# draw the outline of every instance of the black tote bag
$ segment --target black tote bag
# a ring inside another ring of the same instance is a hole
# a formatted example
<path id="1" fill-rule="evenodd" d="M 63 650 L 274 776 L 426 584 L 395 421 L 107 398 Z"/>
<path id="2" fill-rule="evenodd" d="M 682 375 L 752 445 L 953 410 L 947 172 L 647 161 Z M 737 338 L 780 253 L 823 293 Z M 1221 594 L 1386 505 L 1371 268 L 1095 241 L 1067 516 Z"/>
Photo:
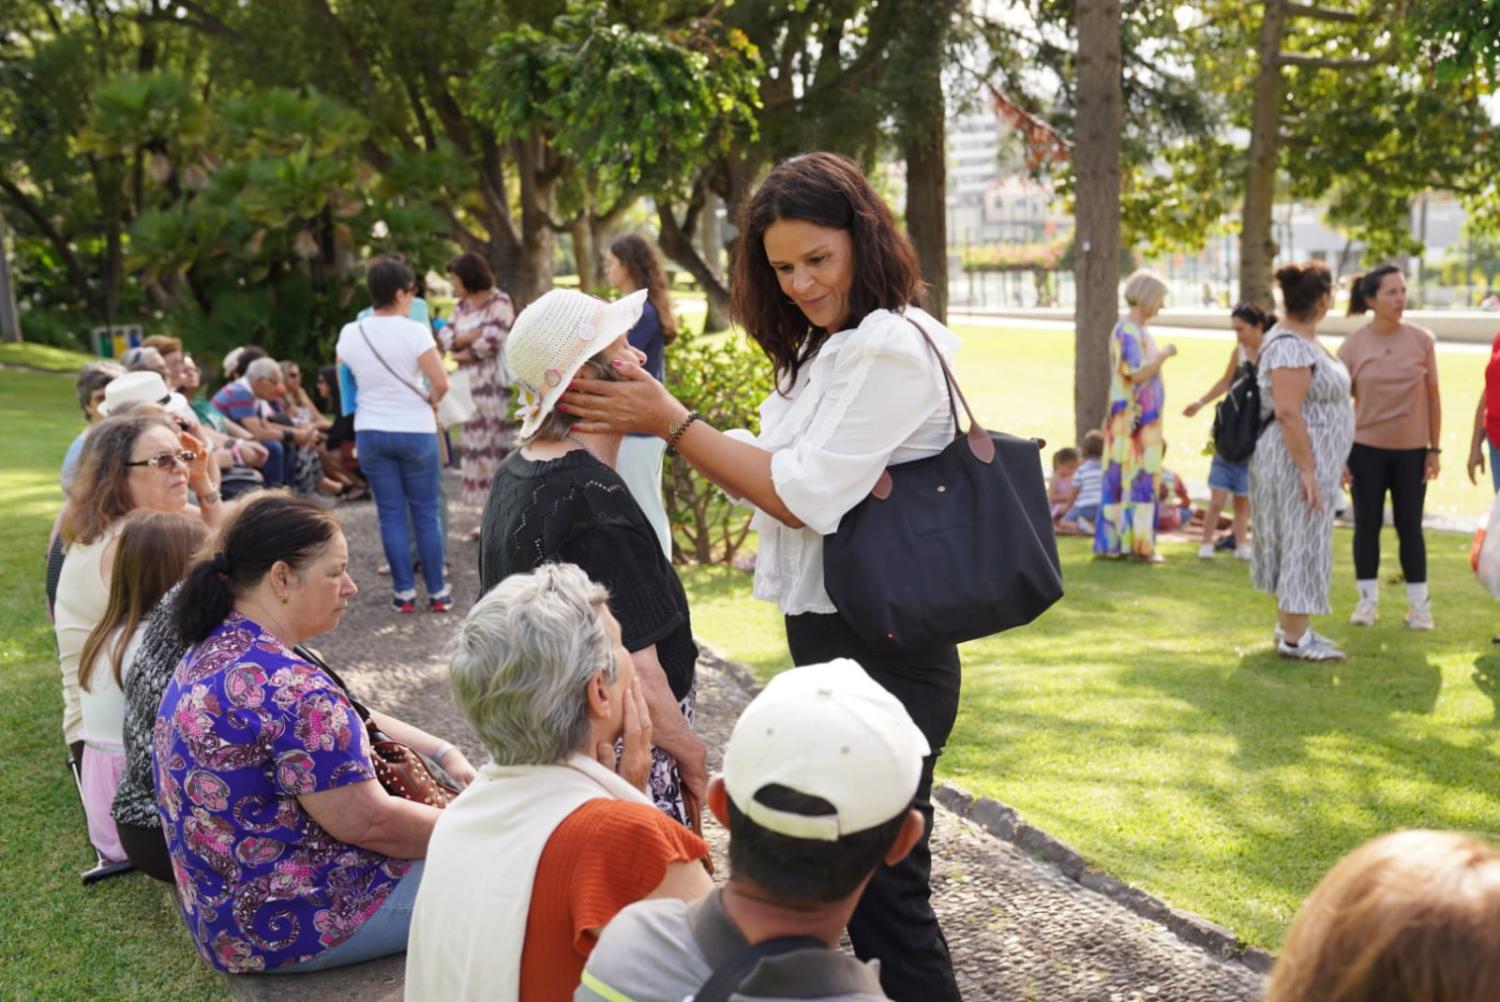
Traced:
<path id="1" fill-rule="evenodd" d="M 938 455 L 888 467 L 869 495 L 844 516 L 836 532 L 824 538 L 825 587 L 839 613 L 864 642 L 876 650 L 926 650 L 987 636 L 1031 622 L 1063 595 L 1061 572 L 1037 440 L 989 432 L 977 422 L 944 358 L 923 328 L 910 319 L 944 369 L 956 438 Z M 969 432 L 960 432 L 954 394 L 968 415 Z"/>

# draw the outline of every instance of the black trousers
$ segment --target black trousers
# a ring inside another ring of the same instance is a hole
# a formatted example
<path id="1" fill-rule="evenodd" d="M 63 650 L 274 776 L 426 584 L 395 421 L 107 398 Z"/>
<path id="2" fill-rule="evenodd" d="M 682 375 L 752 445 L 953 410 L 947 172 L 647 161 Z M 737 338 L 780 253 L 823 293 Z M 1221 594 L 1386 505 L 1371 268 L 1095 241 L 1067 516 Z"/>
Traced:
<path id="1" fill-rule="evenodd" d="M 1353 551 L 1357 581 L 1378 578 L 1380 558 L 1380 537 L 1383 525 L 1385 497 L 1389 491 L 1399 545 L 1400 564 L 1407 583 L 1424 584 L 1427 579 L 1426 553 L 1422 525 L 1426 488 L 1424 478 L 1426 449 L 1392 450 L 1354 444 L 1347 462 L 1352 479 L 1351 497 L 1355 520 Z"/>
<path id="2" fill-rule="evenodd" d="M 157 880 L 171 884 L 175 884 L 175 877 L 163 830 L 160 826 L 154 828 L 117 823 L 116 827 L 119 838 L 129 860 L 141 872 Z"/>
<path id="3" fill-rule="evenodd" d="M 856 955 L 865 960 L 879 958 L 882 989 L 895 1002 L 956 1002 L 960 999 L 946 942 L 930 902 L 931 853 L 929 844 L 933 823 L 931 795 L 934 765 L 951 731 L 959 705 L 960 665 L 956 646 L 896 655 L 869 650 L 837 614 L 807 614 L 786 617 L 787 638 L 794 664 L 801 666 L 846 657 L 857 661 L 869 675 L 899 699 L 927 740 L 933 753 L 925 759 L 914 806 L 926 817 L 925 835 L 906 858 L 894 866 L 880 867 L 867 887 L 847 927 Z"/>

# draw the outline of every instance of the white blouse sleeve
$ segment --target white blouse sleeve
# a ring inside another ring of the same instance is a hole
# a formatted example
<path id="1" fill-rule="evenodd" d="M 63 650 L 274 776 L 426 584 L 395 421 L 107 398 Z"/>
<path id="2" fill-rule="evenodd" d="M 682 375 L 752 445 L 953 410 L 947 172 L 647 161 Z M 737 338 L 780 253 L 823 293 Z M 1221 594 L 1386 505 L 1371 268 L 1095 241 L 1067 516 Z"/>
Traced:
<path id="1" fill-rule="evenodd" d="M 772 455 L 772 482 L 781 501 L 810 529 L 826 536 L 836 530 L 842 517 L 868 494 L 893 455 L 932 415 L 942 392 L 929 349 L 917 340 L 916 350 L 877 336 L 852 339 L 844 347 L 807 434 Z"/>

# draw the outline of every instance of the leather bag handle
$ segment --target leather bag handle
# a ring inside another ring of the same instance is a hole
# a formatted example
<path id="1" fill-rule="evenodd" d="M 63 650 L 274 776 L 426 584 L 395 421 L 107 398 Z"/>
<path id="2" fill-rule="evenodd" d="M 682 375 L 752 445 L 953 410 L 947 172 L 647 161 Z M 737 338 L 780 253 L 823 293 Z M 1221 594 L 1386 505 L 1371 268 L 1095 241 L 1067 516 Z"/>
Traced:
<path id="1" fill-rule="evenodd" d="M 986 464 L 993 463 L 996 448 L 987 430 L 982 426 L 973 412 L 947 362 L 928 333 L 911 316 L 905 316 L 906 321 L 917 329 L 937 360 L 942 370 L 948 392 L 950 412 L 954 421 L 955 438 L 966 437 L 968 447 L 977 460 Z M 888 470 L 882 471 L 870 494 L 879 500 L 887 500 L 894 486 Z M 962 405 L 969 422 L 967 434 L 960 430 L 955 400 Z"/>

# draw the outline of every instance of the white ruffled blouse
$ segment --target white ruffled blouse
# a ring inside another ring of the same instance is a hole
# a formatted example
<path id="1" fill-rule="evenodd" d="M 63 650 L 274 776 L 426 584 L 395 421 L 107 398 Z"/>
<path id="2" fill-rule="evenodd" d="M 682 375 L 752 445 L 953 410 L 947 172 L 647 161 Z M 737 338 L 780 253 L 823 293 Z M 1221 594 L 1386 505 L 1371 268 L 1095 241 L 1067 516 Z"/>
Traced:
<path id="1" fill-rule="evenodd" d="M 935 455 L 953 440 L 955 433 L 941 367 L 918 331 L 904 317 L 909 316 L 927 331 L 951 365 L 959 339 L 923 310 L 912 306 L 903 314 L 882 310 L 871 313 L 857 327 L 833 334 L 803 368 L 787 394 L 773 392 L 760 406 L 761 431 L 758 437 L 740 428 L 728 434 L 772 452 L 772 479 L 779 498 L 805 525 L 795 530 L 757 509 L 751 523 L 760 536 L 753 595 L 776 604 L 785 615 L 837 612 L 823 585 L 823 536 L 836 531 L 843 516 L 867 495 L 887 466 Z"/>

